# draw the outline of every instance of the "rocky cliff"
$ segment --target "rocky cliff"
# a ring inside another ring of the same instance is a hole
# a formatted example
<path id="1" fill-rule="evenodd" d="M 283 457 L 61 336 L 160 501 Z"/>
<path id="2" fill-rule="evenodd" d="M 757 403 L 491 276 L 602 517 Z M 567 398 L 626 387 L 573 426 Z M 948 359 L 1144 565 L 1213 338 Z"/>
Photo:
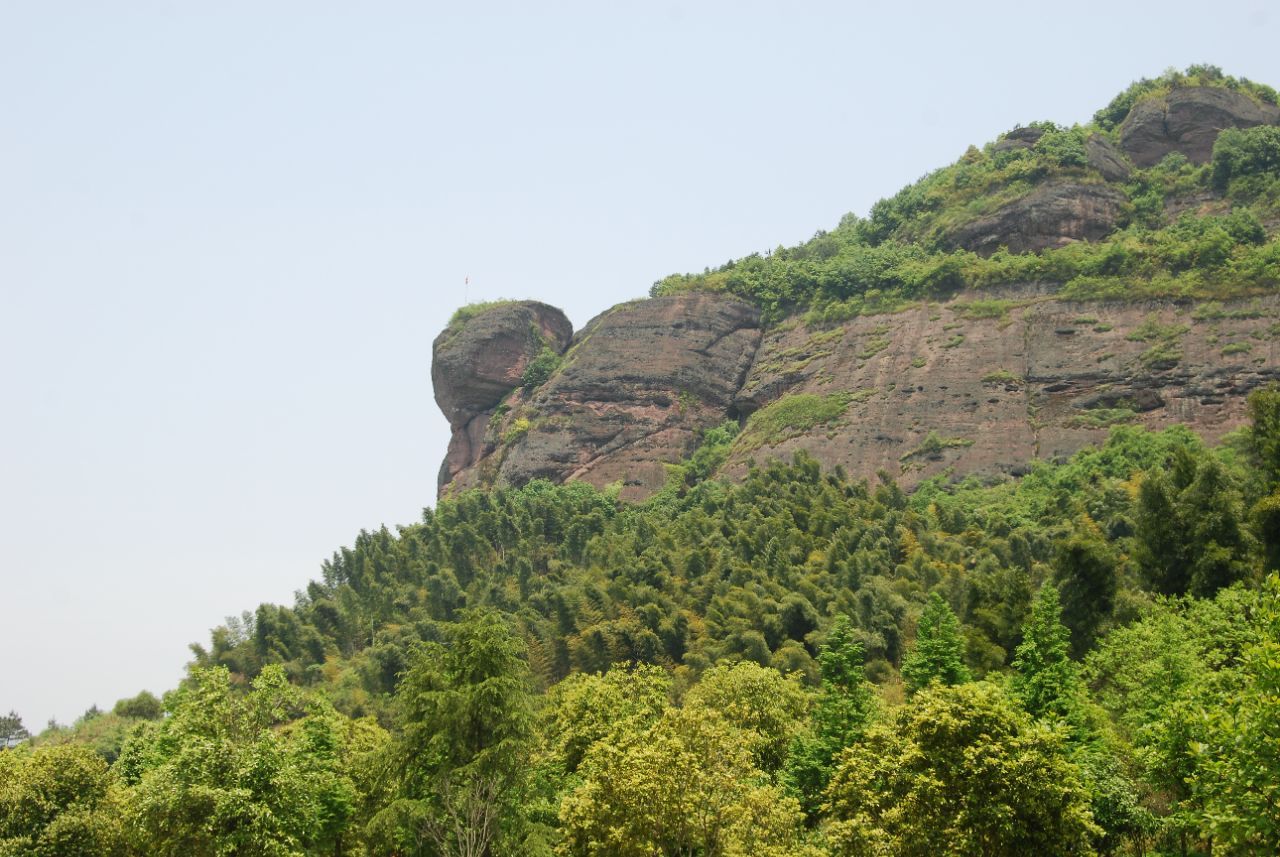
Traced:
<path id="1" fill-rule="evenodd" d="M 640 499 L 663 486 L 666 463 L 677 463 L 694 448 L 700 430 L 733 418 L 747 425 L 722 472 L 739 477 L 749 464 L 806 450 L 824 463 L 867 478 L 886 471 L 907 487 L 938 473 L 1017 475 L 1034 459 L 1057 459 L 1103 439 L 1112 425 L 1135 424 L 1158 428 L 1180 423 L 1213 440 L 1243 423 L 1246 393 L 1280 377 L 1280 297 L 1230 303 L 1078 303 L 1056 299 L 1034 285 L 996 297 L 968 295 L 830 326 L 810 326 L 795 318 L 762 332 L 754 308 L 731 298 L 702 294 L 635 302 L 611 310 L 580 331 L 558 374 L 531 395 L 516 387 L 494 411 L 456 427 L 441 490 L 539 478 L 584 480 L 600 487 L 621 481 L 625 498 Z M 454 386 L 437 372 L 437 390 Z"/>
<path id="2" fill-rule="evenodd" d="M 474 486 L 523 483 L 535 478 L 621 485 L 624 499 L 642 499 L 663 487 L 667 465 L 683 460 L 696 446 L 702 430 L 732 419 L 744 426 L 720 472 L 737 478 L 754 462 L 806 450 L 825 465 L 870 478 L 885 472 L 907 487 L 939 473 L 1017 476 L 1035 459 L 1057 459 L 1103 439 L 1113 425 L 1132 424 L 1156 428 L 1182 423 L 1212 440 L 1243 423 L 1246 393 L 1280 377 L 1280 295 L 1217 303 L 1180 300 L 1076 302 L 1061 299 L 1052 284 L 1028 283 L 995 291 L 960 288 L 945 299 L 910 303 L 838 323 L 808 322 L 802 314 L 765 325 L 755 305 L 719 291 L 692 291 L 623 304 L 600 315 L 575 334 L 560 311 L 536 302 L 506 303 L 471 312 L 436 338 L 432 373 L 437 399 L 454 432 L 440 476 L 441 493 Z M 1114 134 L 1083 137 L 1087 165 L 1064 178 L 1054 178 L 941 234 L 939 245 L 989 255 L 1000 248 L 1025 254 L 1103 238 L 1122 226 L 1132 207 L 1122 185 L 1135 171 L 1177 151 L 1193 162 L 1205 162 L 1221 129 L 1280 123 L 1280 109 L 1228 88 L 1186 87 L 1138 101 Z M 996 153 L 1035 148 L 1044 131 L 1025 127 L 1005 135 L 988 150 Z M 1190 197 L 1167 201 L 1169 219 L 1195 208 L 1225 210 L 1222 203 Z"/>

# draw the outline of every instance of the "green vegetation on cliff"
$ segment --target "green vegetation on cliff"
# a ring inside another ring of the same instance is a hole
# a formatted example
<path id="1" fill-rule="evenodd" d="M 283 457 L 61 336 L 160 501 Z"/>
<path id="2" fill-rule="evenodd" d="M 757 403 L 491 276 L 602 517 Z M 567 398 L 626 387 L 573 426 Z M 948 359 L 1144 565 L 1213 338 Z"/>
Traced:
<path id="1" fill-rule="evenodd" d="M 1134 103 L 1175 86 L 1221 86 L 1275 104 L 1274 90 L 1229 78 L 1205 66 L 1134 85 L 1087 127 L 1064 128 L 1050 123 L 1035 123 L 1025 145 L 1007 145 L 1003 140 L 968 150 L 956 163 L 936 171 L 873 206 L 867 218 L 847 214 L 833 231 L 819 231 L 809 242 L 749 256 L 699 274 L 674 274 L 653 284 L 652 295 L 695 289 L 726 291 L 756 302 L 772 320 L 807 309 L 819 320 L 837 321 L 863 313 L 884 312 L 896 302 L 948 294 L 960 289 L 1032 282 L 1059 284 L 1065 297 L 1138 300 L 1154 296 L 1225 297 L 1272 291 L 1280 286 L 1280 246 L 1274 233 L 1280 218 L 1280 133 L 1270 126 L 1223 132 L 1209 164 L 1195 165 L 1175 151 L 1155 166 L 1105 178 L 1085 152 L 1090 137 L 1108 141 L 1120 119 Z M 1071 196 L 1087 197 L 1091 188 L 1118 188 L 1124 200 L 1116 223 L 1104 222 L 1106 235 L 1097 241 L 1069 241 L 1034 252 L 977 253 L 955 244 L 964 227 L 1026 197 L 1036 189 L 1067 183 Z"/>

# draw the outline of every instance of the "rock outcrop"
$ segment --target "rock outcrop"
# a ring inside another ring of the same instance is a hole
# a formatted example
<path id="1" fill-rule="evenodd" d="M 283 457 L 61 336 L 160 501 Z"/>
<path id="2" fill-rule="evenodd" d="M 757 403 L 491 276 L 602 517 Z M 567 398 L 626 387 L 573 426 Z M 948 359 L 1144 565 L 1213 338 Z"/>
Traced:
<path id="1" fill-rule="evenodd" d="M 1044 250 L 1063 246 L 1074 241 L 1101 239 L 1114 229 L 1124 209 L 1126 198 L 1119 190 L 1102 183 L 1086 184 L 1069 181 L 1044 183 L 1028 194 L 1007 204 L 991 213 L 960 225 L 944 238 L 948 244 L 989 256 L 1002 246 L 1015 253 Z"/>
<path id="2" fill-rule="evenodd" d="M 477 461 L 490 418 L 498 404 L 521 384 L 523 375 L 530 362 L 546 347 L 560 354 L 567 348 L 573 332 L 571 323 L 559 309 L 534 301 L 498 303 L 468 319 L 455 321 L 434 340 L 433 347 L 432 377 L 436 401 L 450 423 L 452 436 L 447 455 L 440 472 L 440 484 L 444 485 Z"/>
<path id="3" fill-rule="evenodd" d="M 1085 142 L 1086 157 L 1089 166 L 1096 170 L 1108 181 L 1116 182 L 1128 180 L 1133 169 L 1122 151 L 1102 135 L 1096 133 L 1090 135 Z"/>
<path id="4" fill-rule="evenodd" d="M 639 499 L 660 488 L 666 479 L 665 464 L 679 462 L 692 450 L 700 430 L 722 422 L 751 364 L 761 337 L 759 314 L 754 306 L 734 298 L 706 293 L 639 301 L 614 307 L 589 323 L 576 337 L 559 371 L 529 397 L 521 390 L 507 396 L 501 418 L 488 423 L 472 463 L 449 477 L 455 487 L 501 482 L 520 484 L 536 478 L 585 480 L 600 487 L 622 481 L 624 498 Z"/>
<path id="5" fill-rule="evenodd" d="M 1144 99 L 1135 105 L 1120 127 L 1121 147 L 1138 167 L 1147 167 L 1155 164 L 1172 152 L 1180 152 L 1194 163 L 1205 163 L 1211 158 L 1213 145 L 1219 132 L 1227 128 L 1245 128 L 1266 124 L 1280 124 L 1280 107 L 1260 103 L 1243 92 L 1217 87 L 1185 87 L 1172 89 L 1166 96 Z"/>
<path id="6" fill-rule="evenodd" d="M 1046 131 L 1042 128 L 1031 126 L 1026 126 L 1013 129 L 1002 136 L 992 147 L 992 152 L 997 153 L 1022 149 L 1032 149 Z"/>
<path id="7" fill-rule="evenodd" d="M 917 305 L 898 313 L 856 318 L 842 325 L 811 327 L 796 317 L 763 332 L 754 307 L 724 295 L 700 293 L 632 302 L 603 313 L 577 335 L 558 373 L 531 394 L 516 388 L 498 406 L 455 426 L 455 443 L 442 476 L 442 491 L 541 478 L 623 484 L 623 498 L 643 499 L 664 485 L 665 466 L 689 455 L 701 430 L 730 418 L 747 425 L 722 473 L 741 477 L 751 460 L 788 459 L 800 449 L 859 478 L 887 472 L 908 487 L 939 473 L 1000 477 L 1022 473 L 1030 460 L 1061 458 L 1103 439 L 1113 425 L 1130 424 L 1159 428 L 1182 422 L 1212 441 L 1244 422 L 1246 393 L 1280 378 L 1280 296 L 1227 304 L 1066 302 L 1034 285 L 1019 289 Z M 830 405 L 819 421 L 749 420 L 756 411 L 818 400 Z M 489 365 L 485 372 L 462 368 L 447 384 L 475 375 L 510 378 Z M 511 330 L 509 323 L 489 318 L 480 330 Z M 772 426 L 772 435 L 752 428 L 757 424 Z"/>

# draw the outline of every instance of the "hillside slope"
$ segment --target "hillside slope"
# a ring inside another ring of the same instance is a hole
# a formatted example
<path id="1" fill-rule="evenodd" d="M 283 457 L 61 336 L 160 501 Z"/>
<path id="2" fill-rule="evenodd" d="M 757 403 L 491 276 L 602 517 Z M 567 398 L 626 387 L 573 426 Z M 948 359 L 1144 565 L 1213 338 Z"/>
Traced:
<path id="1" fill-rule="evenodd" d="M 867 220 L 851 217 L 805 244 L 747 258 L 703 274 L 671 276 L 655 285 L 652 298 L 613 307 L 568 339 L 530 325 L 530 314 L 555 315 L 558 329 L 568 328 L 562 313 L 534 302 L 508 303 L 464 312 L 435 342 L 433 381 L 455 434 L 440 476 L 440 492 L 533 480 L 582 480 L 599 487 L 620 482 L 624 499 L 643 500 L 665 485 L 667 466 L 685 459 L 706 429 L 734 419 L 743 429 L 721 473 L 740 478 L 750 463 L 806 450 L 823 465 L 868 478 L 885 471 L 907 488 L 937 474 L 1000 476 L 1022 472 L 1032 459 L 1059 460 L 1104 438 L 1110 426 L 1133 422 L 1153 429 L 1183 423 L 1212 441 L 1241 424 L 1246 394 L 1280 375 L 1279 331 L 1280 115 L 1273 91 L 1202 69 L 1132 86 L 1083 129 L 1039 123 L 1012 131 L 877 205 Z M 495 356 L 510 355 L 506 390 L 493 387 Z M 461 414 L 452 404 L 482 389 L 487 405 Z M 539 378 L 524 371 L 537 356 L 542 364 Z"/>

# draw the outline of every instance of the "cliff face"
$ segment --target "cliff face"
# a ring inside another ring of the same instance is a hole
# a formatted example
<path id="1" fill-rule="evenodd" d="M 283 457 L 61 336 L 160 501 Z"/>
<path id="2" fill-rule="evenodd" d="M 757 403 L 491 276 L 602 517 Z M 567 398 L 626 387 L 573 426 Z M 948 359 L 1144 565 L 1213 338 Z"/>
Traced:
<path id="1" fill-rule="evenodd" d="M 936 474 L 1017 475 L 1033 460 L 1063 457 L 1102 440 L 1113 425 L 1136 424 L 1157 428 L 1183 423 L 1212 441 L 1243 422 L 1247 392 L 1280 377 L 1280 296 L 1221 305 L 1162 302 L 1073 303 L 1057 299 L 1048 286 L 1029 284 L 1001 292 L 962 293 L 949 301 L 918 303 L 898 312 L 814 327 L 796 316 L 766 329 L 755 306 L 721 293 L 692 292 L 622 304 L 602 314 L 575 335 L 560 310 L 534 302 L 506 303 L 471 313 L 436 338 L 432 374 L 438 401 L 454 432 L 440 475 L 440 492 L 536 479 L 583 480 L 600 487 L 620 482 L 625 499 L 642 499 L 664 486 L 667 465 L 688 457 L 703 430 L 732 418 L 745 426 L 721 472 L 737 478 L 755 461 L 807 451 L 825 465 L 870 478 L 885 471 L 907 487 Z M 1223 88 L 1185 87 L 1138 102 L 1118 130 L 1119 146 L 1097 133 L 1083 141 L 1091 173 L 1048 181 L 939 237 L 940 243 L 987 255 L 1002 247 L 1020 254 L 1103 238 L 1123 224 L 1132 207 L 1117 183 L 1174 151 L 1204 163 L 1221 129 L 1280 122 L 1280 109 Z M 1022 127 L 1004 136 L 991 151 L 1034 147 L 1045 131 Z M 1212 199 L 1172 200 L 1165 214 L 1172 219 L 1184 208 L 1213 206 Z"/>
<path id="2" fill-rule="evenodd" d="M 758 310 L 743 301 L 710 294 L 691 294 L 619 305 L 596 318 L 575 336 L 559 370 L 545 384 L 532 392 L 510 386 L 505 401 L 486 415 L 482 428 L 467 433 L 467 463 L 451 472 L 442 472 L 441 489 L 503 483 L 519 484 L 535 478 L 581 479 L 601 487 L 621 480 L 625 499 L 640 499 L 663 486 L 666 463 L 681 461 L 696 442 L 698 431 L 722 422 L 750 367 L 761 337 Z M 467 372 L 433 372 L 438 390 L 467 386 Z M 472 350 L 465 344 L 472 333 L 468 325 L 450 348 Z M 465 458 L 451 446 L 450 458 L 461 463 Z M 437 339 L 436 360 L 440 362 L 441 347 Z"/>
<path id="3" fill-rule="evenodd" d="M 825 465 L 871 479 L 884 470 L 906 487 L 939 473 L 1018 475 L 1032 459 L 1056 459 L 1103 440 L 1112 425 L 1137 423 L 1154 429 L 1182 422 L 1211 441 L 1243 423 L 1246 393 L 1280 377 L 1280 297 L 1221 304 L 1066 302 L 1031 286 L 996 297 L 964 295 L 948 302 L 920 304 L 898 313 L 857 318 L 841 325 L 812 327 L 795 318 L 762 333 L 754 308 L 721 295 L 695 294 L 623 304 L 596 319 L 577 335 L 561 369 L 536 392 L 511 389 L 496 414 L 482 414 L 484 431 L 462 429 L 466 454 L 450 455 L 441 490 L 547 478 L 557 481 L 580 479 L 601 487 L 620 481 L 627 499 L 641 499 L 663 486 L 666 464 L 680 461 L 695 447 L 699 430 L 736 418 L 747 424 L 722 472 L 736 478 L 755 462 L 806 450 Z"/>
<path id="4" fill-rule="evenodd" d="M 1019 475 L 1030 460 L 1060 458 L 1103 440 L 1112 424 L 1131 423 L 1156 428 L 1182 423 L 1212 440 L 1243 423 L 1247 392 L 1280 376 L 1280 356 L 1276 344 L 1280 299 L 1196 307 L 1171 303 L 1085 304 L 1056 300 L 1029 287 L 1000 299 L 962 297 L 945 303 L 919 305 L 898 314 L 860 318 L 834 329 L 814 329 L 799 323 L 782 326 L 768 334 L 736 403 L 738 413 L 781 406 L 797 395 L 834 398 L 840 414 L 811 427 L 788 428 L 785 419 L 763 438 L 745 434 L 726 465 L 727 475 L 741 475 L 751 458 L 790 457 L 798 448 L 807 450 L 827 466 L 842 465 L 850 474 L 871 478 L 885 470 L 906 487 L 951 468 L 955 474 Z"/>

